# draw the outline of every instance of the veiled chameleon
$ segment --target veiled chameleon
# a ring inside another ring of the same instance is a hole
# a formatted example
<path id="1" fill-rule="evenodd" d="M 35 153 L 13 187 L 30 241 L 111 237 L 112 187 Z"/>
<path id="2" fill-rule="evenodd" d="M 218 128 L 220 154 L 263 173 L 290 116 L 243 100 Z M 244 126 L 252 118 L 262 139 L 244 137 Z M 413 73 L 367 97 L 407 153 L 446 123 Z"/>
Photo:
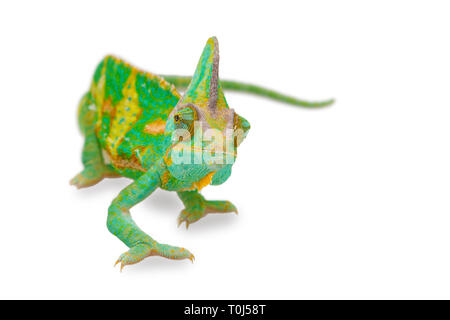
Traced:
<path id="1" fill-rule="evenodd" d="M 207 42 L 199 61 L 193 77 L 163 76 L 141 71 L 125 62 L 112 56 L 105 57 L 96 69 L 91 86 L 80 102 L 78 118 L 80 127 L 85 138 L 82 156 L 83 170 L 71 180 L 71 184 L 80 188 L 94 185 L 106 177 L 124 176 L 134 180 L 130 185 L 123 189 L 112 202 L 108 210 L 107 228 L 130 248 L 116 260 L 122 267 L 139 262 L 148 256 L 157 255 L 172 259 L 195 259 L 187 249 L 159 243 L 141 230 L 132 219 L 129 209 L 147 197 L 157 188 L 176 191 L 185 206 L 178 219 L 180 225 L 183 221 L 187 227 L 209 213 L 237 212 L 236 207 L 229 201 L 207 201 L 199 191 L 208 184 L 217 185 L 225 182 L 230 175 L 237 152 L 237 148 L 245 138 L 250 128 L 249 122 L 228 107 L 223 90 L 243 91 L 268 97 L 279 101 L 306 107 L 319 107 L 331 104 L 332 100 L 314 103 L 302 101 L 257 86 L 230 81 L 219 81 L 218 73 L 219 63 L 219 52 L 217 39 L 213 36 Z M 182 96 L 175 87 L 186 89 Z"/>

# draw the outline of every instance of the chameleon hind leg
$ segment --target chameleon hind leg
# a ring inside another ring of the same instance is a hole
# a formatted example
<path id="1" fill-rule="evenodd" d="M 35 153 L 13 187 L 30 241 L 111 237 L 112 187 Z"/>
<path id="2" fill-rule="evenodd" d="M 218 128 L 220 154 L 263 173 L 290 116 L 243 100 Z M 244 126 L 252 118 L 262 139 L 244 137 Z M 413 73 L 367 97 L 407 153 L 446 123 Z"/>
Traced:
<path id="1" fill-rule="evenodd" d="M 120 263 L 121 271 L 124 266 L 137 263 L 149 256 L 158 255 L 166 258 L 179 260 L 186 259 L 194 260 L 194 256 L 187 249 L 159 243 L 152 238 L 140 229 L 136 224 L 129 213 L 129 209 L 147 197 L 159 186 L 160 180 L 159 175 L 156 170 L 151 169 L 121 191 L 113 201 L 109 208 L 108 213 L 107 226 L 110 232 L 116 236 L 131 249 L 119 256 L 116 264 Z"/>
<path id="2" fill-rule="evenodd" d="M 95 132 L 96 111 L 91 107 L 94 106 L 89 92 L 81 100 L 79 108 L 79 124 L 81 129 L 85 136 L 85 140 L 82 153 L 82 161 L 84 169 L 71 180 L 70 184 L 74 185 L 78 188 L 82 188 L 92 186 L 99 182 L 105 177 L 118 177 L 119 175 L 115 172 L 111 166 L 105 164 L 101 153 L 101 149 L 97 138 Z"/>
<path id="3" fill-rule="evenodd" d="M 215 201 L 207 200 L 197 191 L 181 191 L 177 192 L 185 207 L 181 212 L 178 218 L 178 225 L 181 225 L 184 221 L 188 229 L 189 224 L 193 223 L 205 216 L 209 213 L 224 213 L 235 212 L 237 215 L 238 211 L 237 209 L 230 201 Z"/>
<path id="4" fill-rule="evenodd" d="M 86 136 L 82 154 L 82 162 L 85 168 L 71 180 L 69 184 L 74 185 L 78 188 L 83 188 L 91 186 L 96 184 L 106 177 L 121 177 L 109 166 L 104 164 L 103 159 L 101 155 L 100 147 L 94 132 Z"/>

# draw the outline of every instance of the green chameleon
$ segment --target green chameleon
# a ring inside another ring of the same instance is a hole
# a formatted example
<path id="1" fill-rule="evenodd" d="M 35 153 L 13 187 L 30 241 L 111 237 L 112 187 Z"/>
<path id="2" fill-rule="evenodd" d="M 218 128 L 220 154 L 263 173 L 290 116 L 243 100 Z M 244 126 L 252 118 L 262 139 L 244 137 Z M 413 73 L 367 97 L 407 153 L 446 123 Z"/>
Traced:
<path id="1" fill-rule="evenodd" d="M 107 228 L 130 248 L 117 259 L 121 267 L 139 262 L 148 256 L 157 255 L 171 259 L 195 259 L 187 249 L 157 242 L 138 227 L 129 213 L 130 208 L 145 199 L 157 188 L 176 192 L 185 206 L 178 218 L 179 225 L 184 222 L 187 227 L 209 213 L 237 212 L 236 207 L 229 201 L 208 201 L 200 194 L 200 190 L 207 185 L 220 185 L 228 179 L 237 153 L 237 148 L 246 136 L 250 128 L 249 122 L 229 108 L 222 89 L 248 92 L 303 107 L 319 107 L 331 104 L 333 100 L 321 102 L 305 102 L 257 86 L 230 81 L 218 81 L 219 51 L 217 39 L 213 37 L 208 40 L 192 77 L 170 76 L 161 76 L 142 71 L 113 56 L 104 57 L 95 71 L 90 89 L 81 99 L 78 114 L 79 125 L 85 138 L 82 154 L 83 170 L 70 181 L 78 188 L 92 186 L 106 177 L 126 177 L 135 180 L 124 188 L 112 202 L 108 209 Z M 182 96 L 175 86 L 186 90 Z"/>

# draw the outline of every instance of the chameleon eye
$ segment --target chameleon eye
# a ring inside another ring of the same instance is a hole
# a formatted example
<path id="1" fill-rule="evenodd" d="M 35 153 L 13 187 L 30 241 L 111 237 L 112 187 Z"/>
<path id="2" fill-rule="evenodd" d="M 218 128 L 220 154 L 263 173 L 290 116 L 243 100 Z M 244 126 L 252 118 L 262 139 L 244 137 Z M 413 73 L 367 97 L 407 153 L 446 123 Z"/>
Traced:
<path id="1" fill-rule="evenodd" d="M 196 111 L 192 108 L 188 106 L 178 111 L 174 116 L 174 120 L 177 127 L 185 129 L 189 131 L 191 135 L 193 135 L 194 125 L 195 120 L 196 122 L 197 116 Z"/>

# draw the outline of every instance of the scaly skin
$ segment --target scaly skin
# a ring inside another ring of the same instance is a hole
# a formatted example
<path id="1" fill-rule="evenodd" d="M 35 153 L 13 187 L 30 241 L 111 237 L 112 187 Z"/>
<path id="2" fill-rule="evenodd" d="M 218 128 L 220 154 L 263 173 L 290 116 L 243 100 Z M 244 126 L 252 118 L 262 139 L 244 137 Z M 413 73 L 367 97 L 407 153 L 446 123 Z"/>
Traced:
<path id="1" fill-rule="evenodd" d="M 193 223 L 197 221 L 209 213 L 226 213 L 233 212 L 238 213 L 237 209 L 231 202 L 227 201 L 215 201 L 207 200 L 197 191 L 179 191 L 178 195 L 182 201 L 185 206 L 185 208 L 180 214 L 178 218 L 178 225 L 180 225 L 184 222 L 187 230 L 189 224 Z"/>
<path id="2" fill-rule="evenodd" d="M 222 89 L 238 90 L 261 95 L 277 100 L 306 107 L 318 107 L 330 104 L 332 101 L 312 103 L 285 96 L 273 91 L 256 86 L 229 81 L 219 81 L 218 74 L 219 53 L 217 39 L 213 36 L 207 42 L 199 61 L 193 77 L 168 76 L 164 77 L 142 71 L 115 57 L 108 56 L 102 60 L 96 69 L 90 89 L 81 99 L 78 116 L 80 128 L 85 137 L 82 155 L 83 170 L 70 181 L 78 188 L 92 186 L 106 177 L 127 177 L 134 180 L 130 185 L 123 189 L 112 202 L 108 210 L 107 226 L 110 232 L 119 238 L 130 249 L 118 257 L 117 263 L 122 268 L 127 265 L 134 264 L 149 256 L 156 255 L 171 259 L 194 259 L 194 255 L 184 248 L 159 243 L 140 229 L 132 219 L 129 210 L 147 197 L 158 188 L 177 192 L 185 207 L 178 219 L 179 224 L 184 222 L 187 227 L 209 213 L 237 212 L 236 208 L 230 201 L 208 201 L 200 194 L 200 190 L 209 184 L 220 185 L 228 179 L 237 154 L 237 148 L 245 138 L 250 128 L 249 122 L 229 108 Z M 186 89 L 183 97 L 172 83 Z M 189 150 L 188 161 L 177 161 Z M 228 161 L 218 161 L 219 157 Z"/>

